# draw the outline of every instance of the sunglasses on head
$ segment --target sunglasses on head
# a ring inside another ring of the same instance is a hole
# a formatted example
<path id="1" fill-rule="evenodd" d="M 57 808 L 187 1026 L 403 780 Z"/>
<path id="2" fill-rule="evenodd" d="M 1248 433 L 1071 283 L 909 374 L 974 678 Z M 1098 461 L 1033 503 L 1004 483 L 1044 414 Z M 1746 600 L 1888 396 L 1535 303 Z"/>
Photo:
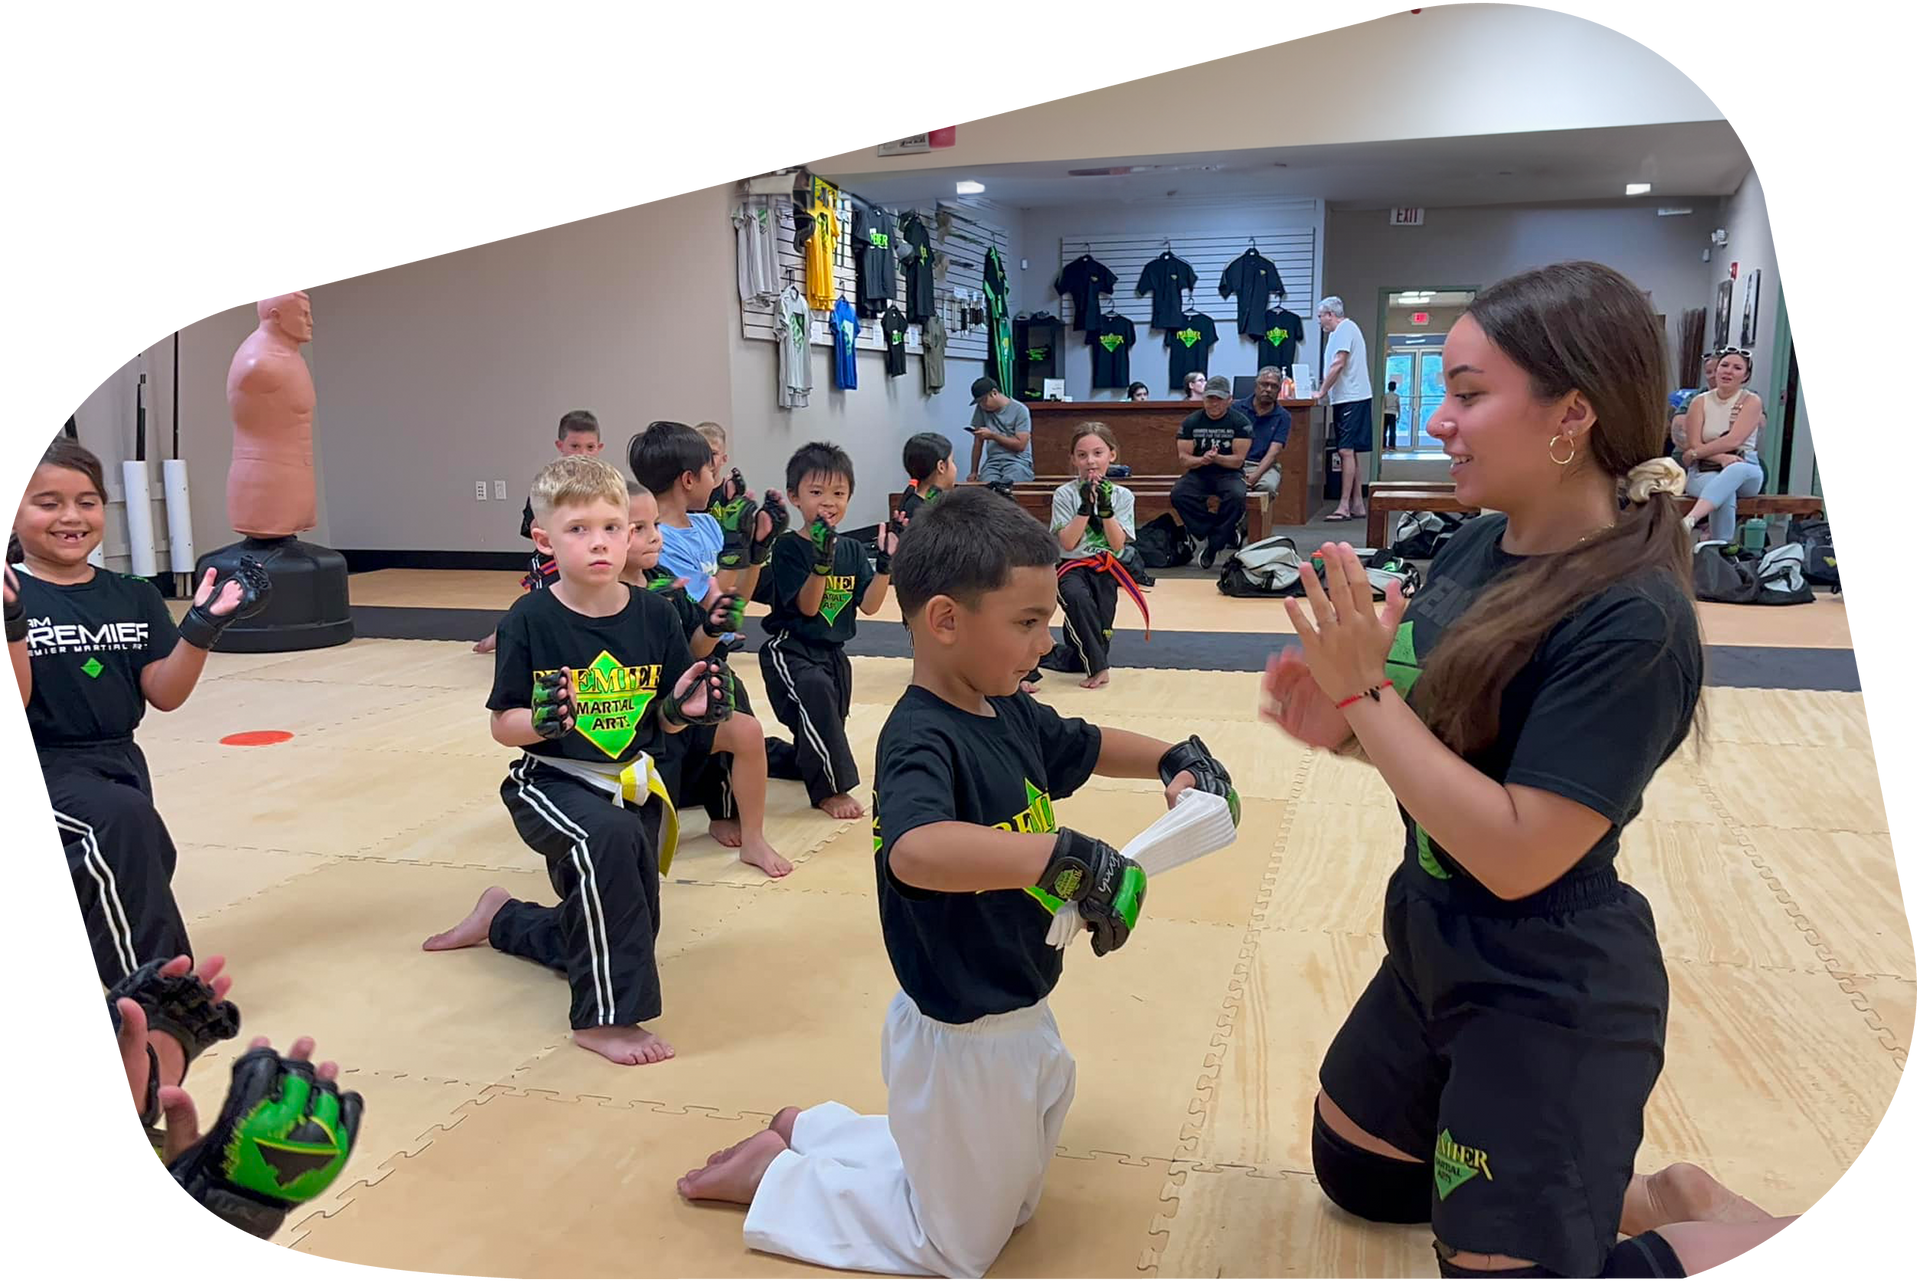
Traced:
<path id="1" fill-rule="evenodd" d="M 1750 350 L 1732 347 L 1727 347 L 1714 351 L 1713 356 L 1714 360 L 1730 355 L 1737 355 L 1745 359 L 1750 359 L 1751 355 Z"/>

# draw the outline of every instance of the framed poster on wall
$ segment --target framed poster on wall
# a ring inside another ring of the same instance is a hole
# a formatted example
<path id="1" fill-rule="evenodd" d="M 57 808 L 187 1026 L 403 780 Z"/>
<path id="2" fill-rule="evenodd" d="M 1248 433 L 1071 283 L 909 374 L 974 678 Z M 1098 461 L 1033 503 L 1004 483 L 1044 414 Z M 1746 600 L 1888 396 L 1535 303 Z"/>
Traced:
<path id="1" fill-rule="evenodd" d="M 1755 269 L 1747 275 L 1741 333 L 1739 346 L 1750 351 L 1757 341 L 1758 312 L 1761 270 Z"/>
<path id="2" fill-rule="evenodd" d="M 1731 320 L 1733 289 L 1733 283 L 1730 279 L 1719 281 L 1716 292 L 1715 324 L 1713 345 L 1715 350 L 1723 349 L 1729 345 L 1731 334 Z"/>

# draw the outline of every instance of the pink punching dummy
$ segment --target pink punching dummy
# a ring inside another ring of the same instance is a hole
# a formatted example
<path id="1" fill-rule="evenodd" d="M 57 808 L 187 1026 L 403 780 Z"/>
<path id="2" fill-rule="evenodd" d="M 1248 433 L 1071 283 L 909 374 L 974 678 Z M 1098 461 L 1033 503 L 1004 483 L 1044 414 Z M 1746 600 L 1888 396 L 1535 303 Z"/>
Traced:
<path id="1" fill-rule="evenodd" d="M 257 539 L 277 539 L 313 529 L 317 523 L 312 434 L 316 398 L 313 380 L 299 349 L 313 337 L 312 309 L 307 293 L 295 292 L 258 303 L 259 326 L 240 346 L 229 369 L 226 391 L 234 428 L 232 460 L 227 483 L 228 520 L 234 530 Z"/>

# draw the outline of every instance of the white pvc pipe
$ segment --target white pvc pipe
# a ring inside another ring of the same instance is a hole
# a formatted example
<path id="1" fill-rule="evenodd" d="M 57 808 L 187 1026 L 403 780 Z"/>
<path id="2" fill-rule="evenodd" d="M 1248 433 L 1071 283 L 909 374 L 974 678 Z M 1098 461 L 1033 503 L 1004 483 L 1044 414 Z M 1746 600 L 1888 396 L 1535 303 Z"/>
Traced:
<path id="1" fill-rule="evenodd" d="M 163 460 L 163 481 L 169 537 L 170 570 L 176 574 L 192 574 L 195 568 L 195 557 L 189 497 L 187 464 L 181 459 Z"/>
<path id="2" fill-rule="evenodd" d="M 128 460 L 123 463 L 125 506 L 132 574 L 141 577 L 152 577 L 158 572 L 153 537 L 150 480 L 147 466 L 144 461 Z"/>

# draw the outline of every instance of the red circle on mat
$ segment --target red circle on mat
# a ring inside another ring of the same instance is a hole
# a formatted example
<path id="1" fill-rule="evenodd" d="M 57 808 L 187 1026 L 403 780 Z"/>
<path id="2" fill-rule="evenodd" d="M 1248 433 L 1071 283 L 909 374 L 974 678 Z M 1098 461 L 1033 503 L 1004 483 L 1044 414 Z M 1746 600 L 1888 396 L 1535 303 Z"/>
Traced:
<path id="1" fill-rule="evenodd" d="M 285 742 L 294 737 L 291 732 L 272 730 L 243 732 L 226 736 L 219 741 L 223 746 L 267 746 Z"/>

